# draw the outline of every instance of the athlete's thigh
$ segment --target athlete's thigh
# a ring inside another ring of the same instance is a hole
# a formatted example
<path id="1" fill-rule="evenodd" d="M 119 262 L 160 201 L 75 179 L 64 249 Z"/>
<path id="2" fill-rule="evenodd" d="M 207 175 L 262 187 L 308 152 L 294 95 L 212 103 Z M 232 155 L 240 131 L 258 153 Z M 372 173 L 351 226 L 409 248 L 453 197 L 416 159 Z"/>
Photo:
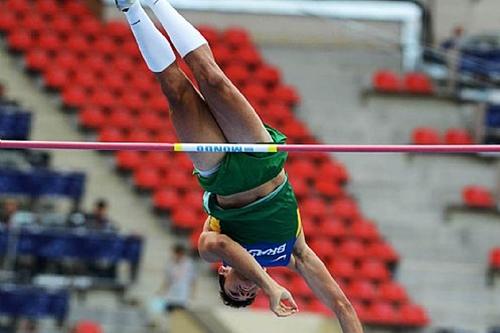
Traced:
<path id="1" fill-rule="evenodd" d="M 185 57 L 185 61 L 191 69 L 195 77 L 199 84 L 200 90 L 217 122 L 229 142 L 251 143 L 256 142 L 271 142 L 271 137 L 265 128 L 261 120 L 251 105 L 242 94 L 227 77 L 218 66 L 215 61 L 211 51 L 207 45 L 203 45 Z"/>
<path id="2" fill-rule="evenodd" d="M 188 143 L 207 142 L 205 143 L 226 143 L 227 141 L 209 109 L 207 104 L 199 93 L 176 64 L 170 66 L 162 72 L 157 75 L 163 91 L 169 101 L 171 111 L 170 115 L 178 137 L 181 142 Z M 190 153 L 189 155 L 197 169 L 202 170 L 208 170 L 213 168 L 220 162 L 224 155 L 223 153 Z"/>

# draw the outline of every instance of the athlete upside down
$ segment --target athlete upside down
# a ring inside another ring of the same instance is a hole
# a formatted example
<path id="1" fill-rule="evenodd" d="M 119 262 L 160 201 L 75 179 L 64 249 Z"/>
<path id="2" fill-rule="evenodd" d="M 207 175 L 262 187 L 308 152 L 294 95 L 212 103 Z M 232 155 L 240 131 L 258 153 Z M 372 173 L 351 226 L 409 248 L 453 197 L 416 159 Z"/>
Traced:
<path id="1" fill-rule="evenodd" d="M 199 240 L 199 251 L 202 258 L 209 262 L 224 261 L 219 271 L 220 292 L 225 304 L 235 307 L 247 306 L 253 302 L 259 288 L 269 297 L 271 310 L 278 316 L 288 316 L 299 310 L 290 292 L 271 278 L 263 267 L 287 266 L 300 274 L 318 298 L 334 312 L 339 320 L 344 333 L 363 333 L 362 327 L 351 304 L 316 254 L 306 244 L 295 197 L 283 167 L 287 157 L 287 153 L 235 153 L 190 153 L 200 185 L 205 190 L 203 204 L 208 216 Z M 115 0 L 118 8 L 124 12 L 146 63 L 151 71 L 155 73 L 170 104 L 172 121 L 181 142 L 240 143 L 285 143 L 286 137 L 275 129 L 265 126 L 250 104 L 224 74 L 216 63 L 207 42 L 199 32 L 188 22 L 165 0 L 146 0 L 147 5 L 151 8 L 167 32 L 174 46 L 192 71 L 199 85 L 199 92 L 190 82 L 177 64 L 175 55 L 169 43 L 156 28 L 137 0 Z"/>

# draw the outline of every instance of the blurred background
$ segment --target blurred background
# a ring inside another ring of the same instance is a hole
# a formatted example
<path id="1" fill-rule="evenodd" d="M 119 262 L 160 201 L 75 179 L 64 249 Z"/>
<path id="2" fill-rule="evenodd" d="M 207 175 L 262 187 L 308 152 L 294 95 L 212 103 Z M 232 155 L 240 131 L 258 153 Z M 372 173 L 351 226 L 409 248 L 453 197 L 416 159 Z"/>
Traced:
<path id="1" fill-rule="evenodd" d="M 273 277 L 292 292 L 302 311 L 291 318 L 277 320 L 267 309 L 267 300 L 261 294 L 250 309 L 231 310 L 220 303 L 215 270 L 197 258 L 196 243 L 205 216 L 201 206 L 201 192 L 191 174 L 192 166 L 186 155 L 154 152 L 0 151 L 0 332 L 87 333 L 186 332 L 191 333 L 304 332 L 340 332 L 336 320 L 295 275 L 281 268 L 270 271 Z M 346 1 L 171 0 L 201 31 L 210 43 L 218 63 L 267 122 L 287 134 L 290 143 L 383 144 L 453 144 L 498 143 L 500 138 L 500 28 L 498 0 Z M 367 332 L 500 333 L 500 212 L 498 207 L 499 169 L 497 155 L 395 154 L 310 154 L 291 154 L 286 167 L 300 203 L 307 239 L 352 301 Z M 142 60 L 127 24 L 111 0 L 0 0 L 0 135 L 2 139 L 176 142 L 165 99 Z"/>

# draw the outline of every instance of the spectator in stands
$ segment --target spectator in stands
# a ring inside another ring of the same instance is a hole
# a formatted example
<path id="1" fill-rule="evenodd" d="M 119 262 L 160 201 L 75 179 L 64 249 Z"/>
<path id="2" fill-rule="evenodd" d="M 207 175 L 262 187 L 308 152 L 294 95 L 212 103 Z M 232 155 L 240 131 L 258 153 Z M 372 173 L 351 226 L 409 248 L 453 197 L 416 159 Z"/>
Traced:
<path id="1" fill-rule="evenodd" d="M 18 202 L 14 199 L 10 199 L 5 200 L 3 204 L 0 220 L 0 222 L 3 226 L 8 227 L 12 227 L 13 221 L 16 214 L 19 210 L 19 206 Z"/>
<path id="2" fill-rule="evenodd" d="M 460 51 L 459 46 L 464 34 L 464 30 L 462 26 L 457 26 L 453 29 L 451 37 L 447 39 L 441 44 L 441 48 L 446 52 L 446 61 L 448 69 L 448 81 L 447 88 L 449 93 L 453 95 L 456 91 L 458 78 L 459 63 Z"/>
<path id="3" fill-rule="evenodd" d="M 165 309 L 168 313 L 178 309 L 185 309 L 194 292 L 196 277 L 194 262 L 187 253 L 186 249 L 182 244 L 177 244 L 172 249 L 171 260 L 168 262 L 163 282 L 158 293 L 165 298 Z"/>
<path id="4" fill-rule="evenodd" d="M 85 226 L 90 229 L 93 229 L 103 231 L 115 231 L 118 229 L 114 225 L 109 218 L 107 213 L 108 209 L 108 204 L 107 200 L 100 198 L 94 203 L 94 207 L 91 213 L 87 214 L 85 222 Z"/>

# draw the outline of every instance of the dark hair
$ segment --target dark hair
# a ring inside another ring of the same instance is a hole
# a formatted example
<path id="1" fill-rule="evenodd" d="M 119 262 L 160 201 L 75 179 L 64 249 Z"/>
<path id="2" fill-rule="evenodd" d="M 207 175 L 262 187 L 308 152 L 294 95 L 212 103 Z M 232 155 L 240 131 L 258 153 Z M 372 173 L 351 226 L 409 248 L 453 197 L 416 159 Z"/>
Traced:
<path id="1" fill-rule="evenodd" d="M 231 307 L 235 308 L 239 308 L 246 307 L 250 305 L 254 302 L 256 296 L 249 298 L 245 300 L 236 300 L 226 293 L 224 289 L 225 280 L 225 276 L 221 274 L 219 274 L 220 296 L 224 304 Z"/>
<path id="2" fill-rule="evenodd" d="M 102 198 L 101 198 L 97 200 L 96 199 L 95 206 L 95 207 L 99 209 L 103 209 L 107 208 L 108 204 L 107 200 Z"/>
<path id="3" fill-rule="evenodd" d="M 173 252 L 178 255 L 184 255 L 186 253 L 186 249 L 184 245 L 180 244 L 175 244 L 172 249 L 173 249 Z"/>

